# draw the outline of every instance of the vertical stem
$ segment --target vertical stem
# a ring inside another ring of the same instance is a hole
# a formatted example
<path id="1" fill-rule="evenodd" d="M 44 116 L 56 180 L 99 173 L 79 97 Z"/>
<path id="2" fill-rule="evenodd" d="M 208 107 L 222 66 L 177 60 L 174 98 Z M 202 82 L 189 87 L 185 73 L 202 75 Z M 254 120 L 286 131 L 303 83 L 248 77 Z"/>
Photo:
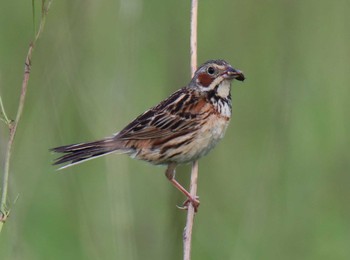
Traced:
<path id="1" fill-rule="evenodd" d="M 39 27 L 39 29 L 36 33 L 33 41 L 29 46 L 28 52 L 25 61 L 24 72 L 19 102 L 16 117 L 14 121 L 12 122 L 8 120 L 1 100 L 1 110 L 3 112 L 5 119 L 8 123 L 9 131 L 10 129 L 9 140 L 7 146 L 5 157 L 4 171 L 3 174 L 1 191 L 0 208 L 0 233 L 4 224 L 9 214 L 9 210 L 7 206 L 8 186 L 11 157 L 13 144 L 16 133 L 17 127 L 22 115 L 23 110 L 28 86 L 28 82 L 30 77 L 31 63 L 31 59 L 34 46 L 44 28 L 46 15 L 50 7 L 52 0 L 49 0 L 46 4 L 44 0 L 42 0 L 42 15 Z M 32 4 L 35 2 L 33 0 Z"/>
<path id="2" fill-rule="evenodd" d="M 192 233 L 194 221 L 195 212 L 194 208 L 191 203 L 189 203 L 187 215 L 186 225 L 183 236 L 184 250 L 184 260 L 190 260 L 191 258 L 191 247 Z M 191 185 L 190 192 L 192 196 L 196 196 L 197 188 L 198 168 L 198 161 L 194 161 L 192 165 L 191 178 Z"/>
<path id="3" fill-rule="evenodd" d="M 7 208 L 8 185 L 10 162 L 12 153 L 12 149 L 15 136 L 17 128 L 19 122 L 23 111 L 28 83 L 30 75 L 31 63 L 31 58 L 34 44 L 33 46 L 32 42 L 29 47 L 28 53 L 26 57 L 24 69 L 24 73 L 21 91 L 18 109 L 15 121 L 9 123 L 10 134 L 9 135 L 9 139 L 6 151 L 5 160 L 4 171 L 2 181 L 1 195 L 0 206 L 0 231 L 1 233 L 2 223 L 6 221 L 9 212 Z"/>
<path id="4" fill-rule="evenodd" d="M 198 0 L 192 0 L 191 7 L 191 34 L 190 41 L 191 63 L 191 73 L 193 77 L 197 67 L 197 24 L 198 4 Z M 187 218 L 183 236 L 184 252 L 184 260 L 191 260 L 191 245 L 193 225 L 194 221 L 195 211 L 193 205 L 189 203 L 187 214 Z M 194 161 L 192 165 L 191 174 L 190 192 L 192 197 L 196 197 L 197 191 L 198 167 L 198 161 Z"/>
<path id="5" fill-rule="evenodd" d="M 197 68 L 197 24 L 198 4 L 198 0 L 192 0 L 191 7 L 191 28 L 190 45 L 191 65 L 191 74 L 193 78 L 195 72 Z"/>

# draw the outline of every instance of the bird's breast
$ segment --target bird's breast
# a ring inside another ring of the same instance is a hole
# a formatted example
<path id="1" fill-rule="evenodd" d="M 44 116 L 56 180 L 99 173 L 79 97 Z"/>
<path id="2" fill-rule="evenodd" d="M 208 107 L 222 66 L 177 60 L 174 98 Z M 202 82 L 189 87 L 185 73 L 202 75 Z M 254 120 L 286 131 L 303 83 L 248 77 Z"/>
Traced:
<path id="1" fill-rule="evenodd" d="M 207 119 L 206 125 L 205 123 L 202 128 L 199 132 L 197 137 L 198 153 L 197 157 L 199 158 L 205 155 L 215 147 L 219 141 L 223 138 L 230 120 L 230 117 L 226 116 L 222 116 L 214 115 Z"/>

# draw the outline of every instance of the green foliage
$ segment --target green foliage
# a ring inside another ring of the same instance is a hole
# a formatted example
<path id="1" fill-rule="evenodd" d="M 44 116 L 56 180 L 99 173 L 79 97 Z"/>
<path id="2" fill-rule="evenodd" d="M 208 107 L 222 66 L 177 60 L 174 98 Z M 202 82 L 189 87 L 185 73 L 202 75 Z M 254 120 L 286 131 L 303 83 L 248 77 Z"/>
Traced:
<path id="1" fill-rule="evenodd" d="M 180 259 L 182 254 L 182 233 L 186 215 L 174 206 L 182 203 L 184 197 L 170 185 L 164 176 L 164 168 L 151 166 L 122 156 L 109 156 L 58 172 L 50 164 L 53 158 L 48 149 L 55 146 L 100 138 L 118 131 L 132 119 L 189 81 L 189 2 L 183 1 L 54 1 L 32 58 L 32 71 L 25 107 L 14 145 L 11 169 L 9 202 L 20 195 L 0 235 L 0 259 Z M 350 3 L 339 0 L 329 5 L 329 1 L 222 1 L 199 1 L 198 42 L 199 63 L 211 58 L 224 58 L 246 73 L 247 79 L 243 84 L 235 83 L 232 90 L 234 115 L 224 140 L 209 156 L 201 160 L 199 166 L 199 193 L 201 206 L 195 220 L 192 259 L 350 259 L 349 188 L 350 155 L 348 151 L 350 126 L 349 115 L 350 82 L 348 50 L 350 45 L 349 16 Z M 33 32 L 32 2 L 4 1 L 0 9 L 0 92 L 9 120 L 15 117 L 23 74 L 23 64 Z M 3 122 L 0 126 L 0 153 L 2 159 L 9 133 Z M 183 184 L 189 183 L 190 165 L 178 169 L 178 177 Z"/>

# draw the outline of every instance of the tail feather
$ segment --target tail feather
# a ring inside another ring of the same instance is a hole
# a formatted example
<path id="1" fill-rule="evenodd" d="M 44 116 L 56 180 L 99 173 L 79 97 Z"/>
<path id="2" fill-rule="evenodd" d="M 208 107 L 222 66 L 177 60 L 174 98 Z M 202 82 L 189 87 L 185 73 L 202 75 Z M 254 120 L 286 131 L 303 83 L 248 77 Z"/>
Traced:
<path id="1" fill-rule="evenodd" d="M 59 153 L 63 153 L 63 155 L 59 157 L 54 161 L 53 165 L 67 164 L 59 168 L 61 169 L 92 159 L 111 153 L 115 152 L 126 153 L 129 151 L 125 150 L 121 150 L 121 147 L 118 141 L 112 137 L 101 140 L 92 142 L 75 144 L 62 146 L 50 149 L 51 151 Z"/>

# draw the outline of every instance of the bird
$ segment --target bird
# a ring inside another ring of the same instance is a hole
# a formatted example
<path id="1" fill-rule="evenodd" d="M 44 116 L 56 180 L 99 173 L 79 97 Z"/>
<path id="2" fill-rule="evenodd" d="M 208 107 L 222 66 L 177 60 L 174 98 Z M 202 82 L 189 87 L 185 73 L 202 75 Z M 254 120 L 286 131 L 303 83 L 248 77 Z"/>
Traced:
<path id="1" fill-rule="evenodd" d="M 144 112 L 128 124 L 125 128 L 109 137 L 104 138 L 100 140 L 67 145 L 52 148 L 51 151 L 62 154 L 53 161 L 53 165 L 63 165 L 58 169 L 63 169 L 98 157 L 113 153 L 126 154 L 133 158 L 145 161 L 155 165 L 163 165 L 167 166 L 165 174 L 169 181 L 186 196 L 187 200 L 183 204 L 183 208 L 187 208 L 190 202 L 196 211 L 200 203 L 197 196 L 192 196 L 175 178 L 175 170 L 177 165 L 193 162 L 208 154 L 224 136 L 225 132 L 230 121 L 232 112 L 231 89 L 232 80 L 244 81 L 245 77 L 242 71 L 234 68 L 224 60 L 208 60 L 197 69 L 189 83 L 155 106 Z"/>

